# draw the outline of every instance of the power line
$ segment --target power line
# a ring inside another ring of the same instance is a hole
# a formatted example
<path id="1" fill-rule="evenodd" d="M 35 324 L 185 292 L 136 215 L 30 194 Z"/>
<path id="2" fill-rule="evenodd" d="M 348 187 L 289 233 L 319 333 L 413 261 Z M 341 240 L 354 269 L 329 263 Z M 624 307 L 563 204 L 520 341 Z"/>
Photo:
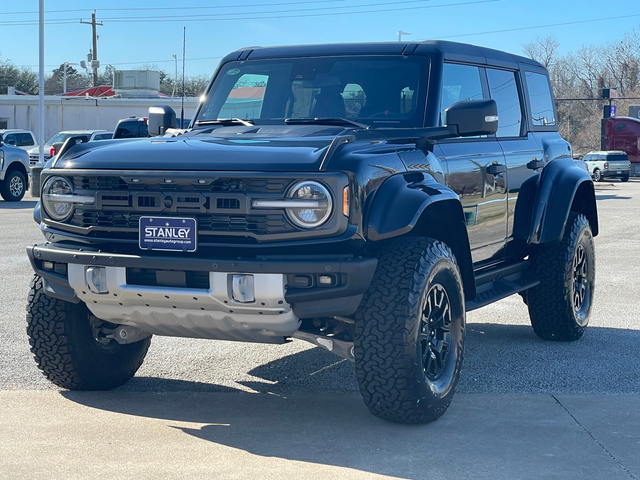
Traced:
<path id="1" fill-rule="evenodd" d="M 435 0 L 405 0 L 401 1 L 393 1 L 360 5 L 335 6 L 327 7 L 286 10 L 264 11 L 257 11 L 246 13 L 239 13 L 235 12 L 229 13 L 218 13 L 204 16 L 201 14 L 188 15 L 154 16 L 143 17 L 148 20 L 160 20 L 169 19 L 177 21 L 181 21 L 185 19 L 197 17 L 204 20 L 208 18 L 236 16 L 239 15 L 251 15 L 274 14 L 284 13 L 307 12 L 315 12 L 321 10 L 338 10 L 380 6 L 431 2 Z M 128 16 L 126 17 L 103 17 L 107 20 L 129 20 L 133 17 Z"/>
<path id="2" fill-rule="evenodd" d="M 180 10 L 207 9 L 241 8 L 289 5 L 304 4 L 332 3 L 348 1 L 349 0 L 311 0 L 309 1 L 284 2 L 265 4 L 252 4 L 240 5 L 236 4 L 232 5 L 220 5 L 209 7 L 205 6 L 165 7 L 141 7 L 119 8 L 98 8 L 102 11 L 132 11 L 167 10 Z M 94 9 L 91 8 L 87 9 L 76 9 L 54 10 L 45 10 L 45 13 L 60 13 L 83 12 Z M 34 12 L 3 12 L 3 15 L 36 14 L 40 13 L 36 11 Z"/>
<path id="3" fill-rule="evenodd" d="M 597 22 L 604 21 L 630 18 L 635 17 L 640 17 L 640 14 L 633 14 L 627 15 L 586 20 L 567 22 L 549 24 L 533 26 L 489 31 L 444 36 L 438 37 L 443 39 L 456 38 L 477 35 L 481 35 L 526 30 L 549 27 L 562 26 Z"/>
<path id="4" fill-rule="evenodd" d="M 503 0 L 475 0 L 470 1 L 446 4 L 411 7 L 370 10 L 363 10 L 351 12 L 338 12 L 314 14 L 278 15 L 233 17 L 227 18 L 218 18 L 200 15 L 193 19 L 183 19 L 173 16 L 162 19 L 157 19 L 145 21 L 145 17 L 115 17 L 123 19 L 117 20 L 102 19 L 114 23 L 149 23 L 172 22 L 187 22 L 249 20 L 276 19 L 282 19 L 312 17 L 340 16 L 370 13 L 383 13 L 391 11 L 395 12 L 402 11 L 448 7 L 499 2 Z M 0 22 L 0 25 L 10 26 L 37 25 L 36 21 L 23 20 L 25 21 L 12 21 Z M 70 24 L 77 23 L 73 20 L 55 19 L 44 22 L 50 24 Z M 379 4 L 360 5 L 360 8 L 367 6 L 374 6 Z M 430 0 L 409 0 L 407 3 L 411 1 L 432 1 Z M 252 13 L 248 14 L 235 14 L 238 15 L 255 15 Z M 317 9 L 303 10 L 306 11 L 316 11 Z M 287 13 L 287 11 L 281 11 L 278 13 Z M 401 2 L 395 2 L 392 4 L 396 5 Z"/>

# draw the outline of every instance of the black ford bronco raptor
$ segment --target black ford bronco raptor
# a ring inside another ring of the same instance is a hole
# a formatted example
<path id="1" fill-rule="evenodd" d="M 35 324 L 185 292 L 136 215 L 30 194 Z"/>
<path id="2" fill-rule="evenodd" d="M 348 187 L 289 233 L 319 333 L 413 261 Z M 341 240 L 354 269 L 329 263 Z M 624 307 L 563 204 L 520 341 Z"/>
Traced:
<path id="1" fill-rule="evenodd" d="M 533 60 L 494 50 L 438 40 L 419 43 L 344 44 L 241 49 L 223 58 L 188 129 L 172 136 L 164 133 L 176 120 L 170 107 L 151 107 L 149 118 L 150 139 L 112 140 L 74 145 L 48 163 L 41 176 L 41 199 L 33 213 L 47 241 L 27 249 L 35 273 L 28 301 L 28 332 L 35 361 L 48 379 L 60 387 L 77 390 L 109 390 L 129 380 L 140 366 L 154 335 L 286 344 L 292 337 L 309 341 L 354 362 L 360 389 L 369 410 L 379 418 L 406 423 L 432 422 L 443 414 L 451 401 L 462 366 L 466 313 L 518 292 L 527 304 L 533 329 L 542 339 L 569 341 L 582 337 L 593 302 L 595 265 L 593 237 L 599 232 L 594 189 L 589 173 L 574 164 L 570 145 L 560 137 L 547 71 Z"/>

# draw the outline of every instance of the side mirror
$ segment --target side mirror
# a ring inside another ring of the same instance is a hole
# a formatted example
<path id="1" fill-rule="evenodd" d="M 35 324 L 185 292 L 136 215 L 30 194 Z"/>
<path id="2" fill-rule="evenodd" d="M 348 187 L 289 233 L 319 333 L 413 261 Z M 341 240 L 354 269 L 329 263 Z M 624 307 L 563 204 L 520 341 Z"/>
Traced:
<path id="1" fill-rule="evenodd" d="M 4 143 L 3 137 L 4 136 L 0 135 L 0 147 L 3 147 Z"/>
<path id="2" fill-rule="evenodd" d="M 153 106 L 149 108 L 148 123 L 148 130 L 149 136 L 156 137 L 154 136 L 164 135 L 167 129 L 171 128 L 175 128 L 176 122 L 176 112 L 169 106 L 161 105 L 159 106 Z"/>
<path id="3" fill-rule="evenodd" d="M 495 100 L 490 99 L 488 100 L 473 100 L 456 102 L 445 110 L 444 122 L 447 127 L 457 126 L 458 135 L 462 137 L 467 136 L 487 135 L 496 134 L 498 127 L 498 112 Z"/>

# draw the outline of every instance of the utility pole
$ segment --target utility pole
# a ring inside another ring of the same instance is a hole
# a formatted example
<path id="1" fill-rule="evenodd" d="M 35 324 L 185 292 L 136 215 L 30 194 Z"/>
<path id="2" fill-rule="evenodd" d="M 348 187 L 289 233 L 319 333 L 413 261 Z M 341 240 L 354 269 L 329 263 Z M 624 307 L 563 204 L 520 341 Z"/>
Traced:
<path id="1" fill-rule="evenodd" d="M 92 18 L 91 22 L 81 21 L 79 23 L 92 25 L 93 49 L 93 54 L 91 64 L 93 71 L 93 86 L 97 86 L 98 82 L 98 70 L 99 66 L 97 46 L 97 26 L 103 26 L 103 22 L 96 22 L 96 12 L 95 9 L 93 14 L 92 12 Z"/>

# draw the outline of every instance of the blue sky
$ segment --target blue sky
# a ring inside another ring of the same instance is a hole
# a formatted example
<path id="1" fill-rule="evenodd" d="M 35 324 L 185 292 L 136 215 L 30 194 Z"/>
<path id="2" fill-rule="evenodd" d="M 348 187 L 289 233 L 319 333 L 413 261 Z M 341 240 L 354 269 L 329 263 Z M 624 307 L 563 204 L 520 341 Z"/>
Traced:
<path id="1" fill-rule="evenodd" d="M 540 37 L 554 35 L 559 42 L 561 54 L 577 50 L 583 45 L 601 45 L 619 40 L 624 33 L 640 27 L 640 0 L 623 0 L 613 3 L 590 0 L 258 0 L 222 0 L 140 1 L 45 0 L 45 70 L 49 72 L 65 61 L 77 63 L 85 57 L 91 47 L 91 26 L 79 23 L 90 20 L 92 11 L 97 9 L 97 19 L 105 24 L 98 27 L 98 54 L 102 65 L 112 64 L 119 69 L 131 69 L 151 63 L 173 75 L 175 66 L 173 55 L 177 56 L 181 68 L 183 27 L 186 27 L 186 75 L 211 75 L 221 57 L 234 50 L 248 46 L 373 41 L 397 41 L 398 30 L 411 33 L 403 38 L 408 40 L 445 39 L 486 46 L 521 54 L 523 45 Z M 0 1 L 0 59 L 36 70 L 38 63 L 38 0 L 16 2 Z"/>

